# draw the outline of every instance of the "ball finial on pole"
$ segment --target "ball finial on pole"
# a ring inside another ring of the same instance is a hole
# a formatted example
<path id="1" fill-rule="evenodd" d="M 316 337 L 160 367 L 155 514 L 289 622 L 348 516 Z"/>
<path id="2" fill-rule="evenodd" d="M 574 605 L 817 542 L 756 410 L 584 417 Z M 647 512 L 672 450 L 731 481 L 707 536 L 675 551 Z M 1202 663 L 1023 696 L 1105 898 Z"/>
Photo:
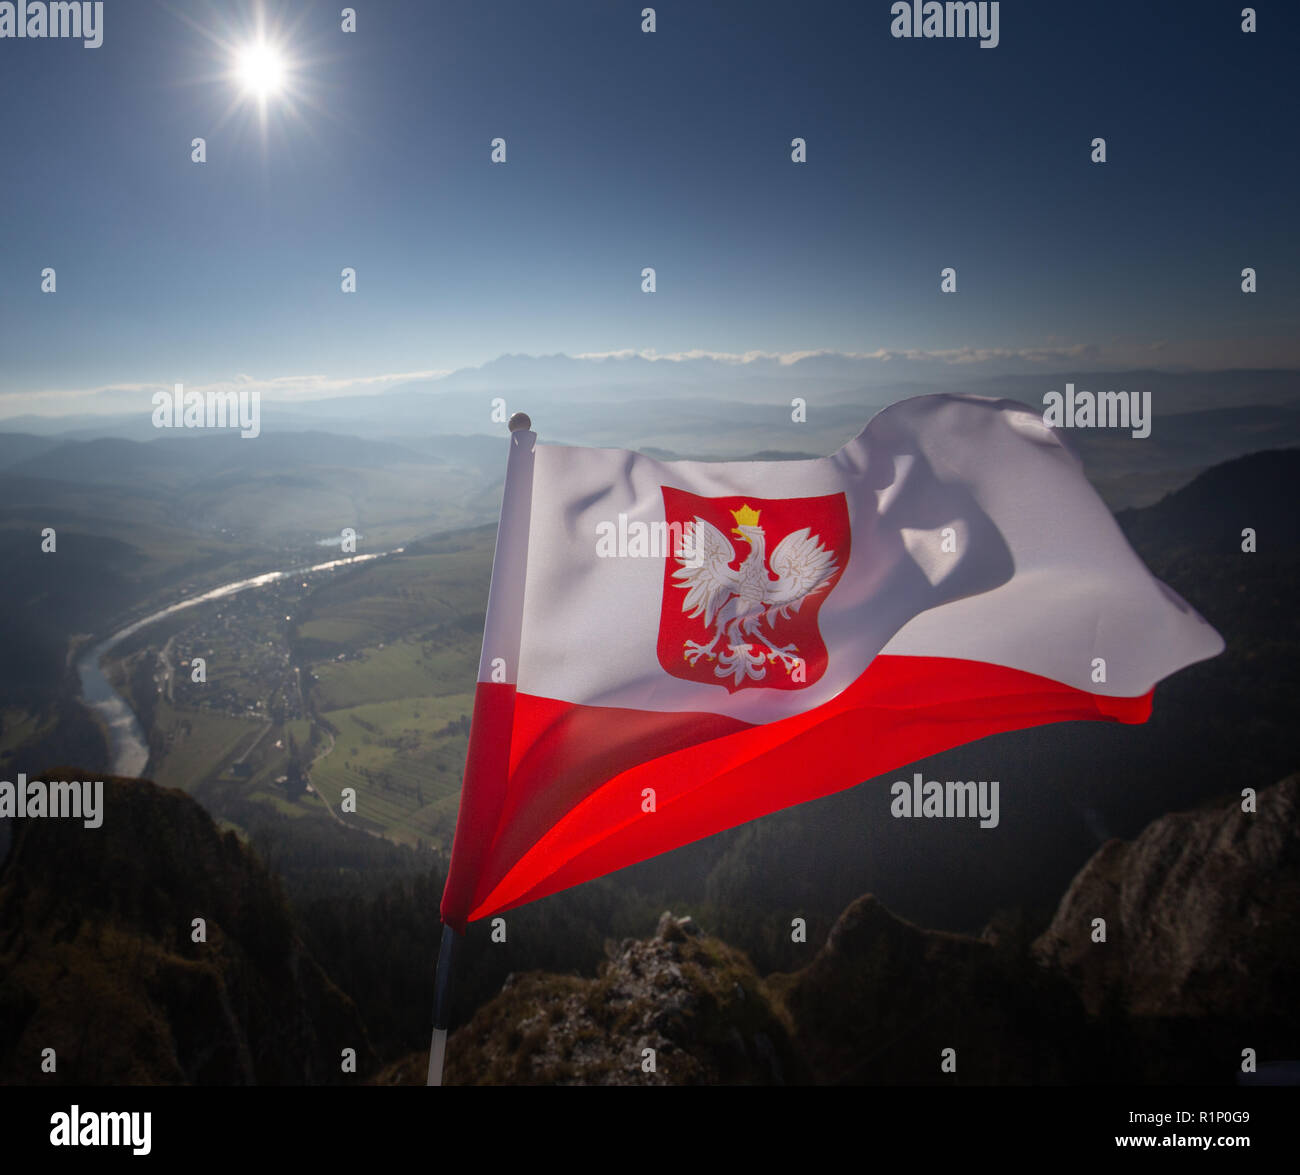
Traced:
<path id="1" fill-rule="evenodd" d="M 521 412 L 516 412 L 510 418 L 508 424 L 509 431 L 512 433 L 519 431 L 526 431 L 530 430 L 532 426 L 530 417 L 525 413 Z"/>

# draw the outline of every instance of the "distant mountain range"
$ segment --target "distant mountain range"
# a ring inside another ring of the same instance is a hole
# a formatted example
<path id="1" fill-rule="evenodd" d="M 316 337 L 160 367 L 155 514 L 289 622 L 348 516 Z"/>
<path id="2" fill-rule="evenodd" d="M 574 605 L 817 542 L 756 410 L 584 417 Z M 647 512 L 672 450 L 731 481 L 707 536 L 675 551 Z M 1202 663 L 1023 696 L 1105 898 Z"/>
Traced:
<path id="1" fill-rule="evenodd" d="M 210 478 L 220 486 L 344 470 L 407 470 L 440 466 L 469 470 L 484 489 L 500 480 L 506 416 L 520 409 L 529 412 L 540 441 L 636 449 L 667 459 L 741 459 L 756 455 L 826 456 L 857 434 L 875 413 L 896 400 L 940 390 L 1004 397 L 1038 407 L 1045 393 L 1070 382 L 1093 391 L 1118 387 L 1150 393 L 1154 420 L 1150 436 L 1136 439 L 1126 430 L 1068 430 L 1067 439 L 1080 451 L 1089 475 L 1112 508 L 1149 504 L 1209 466 L 1255 451 L 1300 446 L 1300 371 L 1256 371 L 1178 374 L 1149 371 L 944 376 L 943 382 L 916 380 L 862 383 L 859 360 L 814 355 L 786 365 L 769 358 L 738 364 L 707 358 L 669 360 L 507 356 L 437 380 L 399 385 L 381 394 L 295 402 L 268 400 L 261 405 L 261 436 L 244 440 L 231 433 L 155 429 L 144 392 L 139 411 L 101 416 L 12 418 L 0 434 L 0 489 L 23 501 L 39 498 L 10 477 L 113 486 L 136 476 L 139 491 L 156 484 L 189 486 L 197 500 Z"/>
<path id="2" fill-rule="evenodd" d="M 529 411 L 543 439 L 634 448 L 648 443 L 681 448 L 664 438 L 674 433 L 693 456 L 779 448 L 828 453 L 856 433 L 876 410 L 897 400 L 942 390 L 1004 397 L 1039 406 L 1045 393 L 1072 382 L 1080 389 L 1149 392 L 1158 423 L 1181 413 L 1250 406 L 1300 406 L 1300 372 L 1289 370 L 1233 370 L 1218 372 L 1139 370 L 1108 371 L 1058 362 L 1037 364 L 1014 356 L 940 357 L 900 353 L 860 356 L 825 352 L 790 357 L 754 356 L 743 361 L 701 354 L 675 358 L 649 358 L 635 354 L 601 357 L 504 355 L 485 364 L 436 377 L 392 384 L 382 393 L 299 400 L 262 394 L 262 427 L 279 431 L 330 431 L 376 438 L 459 433 L 503 434 L 503 423 L 492 419 L 493 400 L 504 399 L 508 411 Z M 155 389 L 109 390 L 70 401 L 97 411 L 56 417 L 23 415 L 0 421 L 5 431 L 80 440 L 111 435 L 143 440 L 153 437 L 151 398 Z M 790 405 L 797 396 L 807 403 L 807 424 L 793 425 Z M 704 435 L 691 431 L 702 421 L 710 427 Z M 257 380 L 230 386 L 257 390 Z"/>

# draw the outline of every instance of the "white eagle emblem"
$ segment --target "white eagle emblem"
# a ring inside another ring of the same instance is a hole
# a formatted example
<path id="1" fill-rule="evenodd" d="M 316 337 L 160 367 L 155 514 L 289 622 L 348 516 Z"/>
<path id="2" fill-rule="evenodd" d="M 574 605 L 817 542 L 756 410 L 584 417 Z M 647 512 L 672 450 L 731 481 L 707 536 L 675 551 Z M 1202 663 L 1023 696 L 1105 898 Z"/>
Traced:
<path id="1" fill-rule="evenodd" d="M 788 675 L 803 663 L 796 644 L 775 645 L 762 630 L 764 624 L 775 633 L 775 622 L 796 613 L 804 600 L 823 589 L 838 570 L 834 555 L 807 526 L 786 535 L 771 552 L 769 574 L 765 530 L 758 525 L 760 513 L 747 505 L 731 512 L 737 524 L 731 532 L 750 544 L 750 551 L 736 571 L 730 567 L 738 555 L 728 538 L 712 524 L 697 515 L 683 530 L 685 556 L 677 557 L 682 566 L 672 574 L 686 594 L 681 609 L 693 619 L 703 615 L 705 627 L 715 629 L 708 644 L 685 640 L 683 656 L 693 667 L 701 657 L 718 662 L 714 671 L 718 678 L 733 678 L 737 686 L 747 678 L 760 682 L 766 675 L 767 665 L 779 659 Z M 765 650 L 754 651 L 750 638 L 760 643 Z M 721 640 L 726 651 L 715 652 Z"/>

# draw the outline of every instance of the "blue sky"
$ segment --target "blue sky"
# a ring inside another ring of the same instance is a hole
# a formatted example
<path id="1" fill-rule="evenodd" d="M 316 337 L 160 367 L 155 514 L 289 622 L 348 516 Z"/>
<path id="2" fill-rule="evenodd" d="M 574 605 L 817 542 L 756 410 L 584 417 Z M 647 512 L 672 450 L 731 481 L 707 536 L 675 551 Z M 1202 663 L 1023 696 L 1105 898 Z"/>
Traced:
<path id="1" fill-rule="evenodd" d="M 890 3 L 660 3 L 655 34 L 639 31 L 641 3 L 360 2 L 356 34 L 339 31 L 340 2 L 260 6 L 293 65 L 289 94 L 268 100 L 266 124 L 228 76 L 234 47 L 255 37 L 256 5 L 107 0 L 102 44 L 0 39 L 0 415 L 33 410 L 32 394 L 113 386 L 323 377 L 323 386 L 479 364 L 503 353 L 744 352 L 1097 348 L 1118 362 L 1217 366 L 1297 364 L 1295 19 L 1288 4 L 1259 4 L 1261 33 L 1242 35 L 1237 3 L 1001 3 L 999 43 L 890 37 Z M 1259 268 L 1260 294 L 1239 293 L 1242 266 Z M 1109 163 L 1089 163 L 1092 136 L 1107 137 Z M 939 294 L 939 270 L 957 268 L 958 294 Z M 791 164 L 789 141 L 807 138 L 809 163 Z M 358 293 L 339 292 L 342 267 L 357 268 Z M 658 293 L 640 292 L 641 267 L 657 268 Z M 507 139 L 508 163 L 488 162 L 493 137 Z M 41 295 L 40 271 L 56 268 L 58 293 Z M 190 162 L 193 137 L 207 138 L 208 163 Z M 75 401 L 47 395 L 44 411 Z"/>

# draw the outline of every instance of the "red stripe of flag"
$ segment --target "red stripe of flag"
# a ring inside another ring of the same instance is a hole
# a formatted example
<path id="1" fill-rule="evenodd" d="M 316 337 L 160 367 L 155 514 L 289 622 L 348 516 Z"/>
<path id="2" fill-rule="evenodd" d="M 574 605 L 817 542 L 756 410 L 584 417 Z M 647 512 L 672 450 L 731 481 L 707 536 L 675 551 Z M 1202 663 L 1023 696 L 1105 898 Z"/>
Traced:
<path id="1" fill-rule="evenodd" d="M 441 907 L 442 920 L 456 929 L 783 808 L 828 795 L 950 748 L 1001 732 L 1066 720 L 1147 721 L 1154 691 L 1130 699 L 1101 696 L 1022 671 L 987 663 L 943 658 L 880 655 L 850 687 L 824 705 L 787 719 L 757 725 L 714 714 L 641 711 L 579 705 L 518 693 L 513 685 L 479 683 L 451 871 Z M 655 789 L 655 811 L 643 811 L 644 788 Z"/>

